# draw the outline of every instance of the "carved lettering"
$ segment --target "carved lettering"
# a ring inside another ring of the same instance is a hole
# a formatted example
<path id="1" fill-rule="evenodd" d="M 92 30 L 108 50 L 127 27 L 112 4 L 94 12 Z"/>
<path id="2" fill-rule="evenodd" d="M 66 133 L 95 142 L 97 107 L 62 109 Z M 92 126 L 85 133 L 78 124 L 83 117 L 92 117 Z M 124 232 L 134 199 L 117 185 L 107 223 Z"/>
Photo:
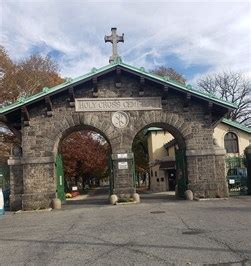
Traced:
<path id="1" fill-rule="evenodd" d="M 135 98 L 101 98 L 97 99 L 83 98 L 76 98 L 75 101 L 75 105 L 76 111 L 80 112 L 103 111 L 113 111 L 140 110 L 158 110 L 162 109 L 161 101 L 160 97 L 139 97 Z"/>

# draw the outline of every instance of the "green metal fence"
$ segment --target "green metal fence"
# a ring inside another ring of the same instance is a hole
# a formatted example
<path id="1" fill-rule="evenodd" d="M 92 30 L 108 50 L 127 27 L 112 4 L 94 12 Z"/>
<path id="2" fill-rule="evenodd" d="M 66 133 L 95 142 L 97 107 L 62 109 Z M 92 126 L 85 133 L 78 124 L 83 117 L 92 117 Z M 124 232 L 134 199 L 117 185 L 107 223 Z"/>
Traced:
<path id="1" fill-rule="evenodd" d="M 9 199 L 10 195 L 10 175 L 9 166 L 6 164 L 0 164 L 0 188 L 2 188 L 4 199 L 4 206 L 5 210 L 8 210 L 9 208 L 10 203 Z"/>
<path id="2" fill-rule="evenodd" d="M 226 165 L 226 171 L 227 169 L 226 175 L 229 191 L 230 196 L 246 195 L 247 193 L 248 188 L 247 183 L 247 170 L 245 166 L 246 165 L 245 158 L 244 156 L 237 156 L 233 157 L 226 157 L 225 161 Z"/>
<path id="3" fill-rule="evenodd" d="M 7 189 L 9 189 L 10 185 L 10 177 L 9 166 L 6 164 L 0 164 L 0 186 L 3 190 L 3 191 Z"/>

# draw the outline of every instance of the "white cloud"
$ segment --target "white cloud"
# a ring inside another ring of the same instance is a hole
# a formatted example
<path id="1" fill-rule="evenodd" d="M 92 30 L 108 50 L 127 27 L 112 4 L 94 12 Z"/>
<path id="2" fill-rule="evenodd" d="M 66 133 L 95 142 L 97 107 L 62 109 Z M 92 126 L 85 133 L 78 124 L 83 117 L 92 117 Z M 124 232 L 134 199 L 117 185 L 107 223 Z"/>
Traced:
<path id="1" fill-rule="evenodd" d="M 12 58 L 19 59 L 28 55 L 35 46 L 46 44 L 46 52 L 52 49 L 60 51 L 63 55 L 59 60 L 61 71 L 64 76 L 70 76 L 74 77 L 85 73 L 93 67 L 99 67 L 108 63 L 111 50 L 110 44 L 105 44 L 103 40 L 104 35 L 110 33 L 111 26 L 117 26 L 119 34 L 125 32 L 125 43 L 119 45 L 119 51 L 124 61 L 134 65 L 150 68 L 163 63 L 168 64 L 164 59 L 169 55 L 175 55 L 185 68 L 195 64 L 208 65 L 211 71 L 215 71 L 228 68 L 246 73 L 251 73 L 251 33 L 250 29 L 251 21 L 251 6 L 249 2 L 239 2 L 235 1 L 217 2 L 162 1 L 155 2 L 149 1 L 102 1 L 51 1 L 47 0 L 39 1 L 11 1 L 7 0 L 2 4 L 3 14 L 3 26 L 2 43 L 8 50 Z M 149 61 L 149 56 L 154 59 Z"/>

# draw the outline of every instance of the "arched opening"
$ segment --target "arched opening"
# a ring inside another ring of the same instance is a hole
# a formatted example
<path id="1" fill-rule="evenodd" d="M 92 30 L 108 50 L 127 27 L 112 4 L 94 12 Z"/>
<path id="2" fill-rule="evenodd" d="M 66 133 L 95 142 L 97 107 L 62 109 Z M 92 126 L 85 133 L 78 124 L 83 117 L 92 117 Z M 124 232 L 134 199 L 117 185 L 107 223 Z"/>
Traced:
<path id="1" fill-rule="evenodd" d="M 94 203 L 98 204 L 107 203 L 110 191 L 110 175 L 109 160 L 111 152 L 111 146 L 108 140 L 104 134 L 95 128 L 87 126 L 77 127 L 71 128 L 65 132 L 59 142 L 57 151 L 58 151 L 56 158 L 56 172 L 57 194 L 60 199 L 68 204 L 68 205 L 86 203 Z"/>
<path id="2" fill-rule="evenodd" d="M 176 128 L 164 123 L 155 123 L 146 126 L 135 135 L 132 146 L 135 160 L 135 183 L 137 192 L 141 194 L 141 198 L 148 198 L 149 194 L 156 195 L 156 197 L 172 198 L 176 197 L 183 198 L 185 190 L 187 189 L 187 175 L 185 151 L 186 145 L 183 136 Z"/>
<path id="3" fill-rule="evenodd" d="M 224 140 L 224 146 L 226 150 L 227 153 L 239 153 L 239 151 L 238 138 L 236 134 L 232 132 L 229 132 L 225 135 Z"/>
<path id="4" fill-rule="evenodd" d="M 7 124 L 0 122 L 0 188 L 2 188 L 4 199 L 4 204 L 5 210 L 9 210 L 10 206 L 11 183 L 10 180 L 10 167 L 8 164 L 8 159 L 11 157 L 20 157 L 22 152 L 21 145 L 21 139 L 20 132 L 19 132 L 13 128 L 8 126 Z"/>

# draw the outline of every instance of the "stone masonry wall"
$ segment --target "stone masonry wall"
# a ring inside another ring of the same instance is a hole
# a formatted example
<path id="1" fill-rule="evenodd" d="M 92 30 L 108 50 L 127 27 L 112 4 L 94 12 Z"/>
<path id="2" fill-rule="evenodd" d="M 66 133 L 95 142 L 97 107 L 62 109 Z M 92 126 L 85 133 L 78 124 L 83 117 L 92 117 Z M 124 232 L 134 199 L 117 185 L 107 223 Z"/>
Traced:
<path id="1" fill-rule="evenodd" d="M 187 168 L 189 187 L 198 196 L 207 197 L 226 196 L 225 179 L 222 169 L 223 163 L 223 156 L 216 157 L 213 142 L 213 130 L 204 118 L 204 108 L 203 104 L 192 100 L 190 105 L 185 111 L 184 106 L 185 97 L 180 93 L 170 90 L 166 96 L 161 88 L 154 84 L 146 83 L 144 90 L 144 97 L 151 97 L 158 96 L 165 97 L 166 101 L 163 105 L 163 110 L 151 111 L 126 111 L 129 117 L 130 121 L 127 127 L 123 129 L 115 128 L 111 122 L 112 112 L 75 112 L 75 108 L 69 105 L 67 92 L 52 97 L 53 109 L 53 115 L 50 117 L 46 116 L 46 110 L 44 104 L 37 105 L 30 110 L 30 126 L 22 127 L 23 171 L 23 209 L 32 209 L 40 206 L 44 207 L 49 205 L 51 198 L 55 196 L 56 187 L 55 176 L 55 168 L 54 163 L 60 142 L 66 135 L 75 130 L 83 129 L 88 127 L 96 130 L 104 135 L 110 143 L 112 148 L 112 153 L 124 153 L 131 152 L 133 140 L 137 133 L 147 126 L 159 126 L 172 133 L 181 147 L 186 148 L 187 160 Z M 98 80 L 98 97 L 102 98 L 117 97 L 138 97 L 140 86 L 139 79 L 133 77 L 128 74 L 123 74 L 120 88 L 115 87 L 115 79 L 111 74 Z M 91 84 L 77 86 L 75 93 L 75 97 L 92 97 Z"/>

